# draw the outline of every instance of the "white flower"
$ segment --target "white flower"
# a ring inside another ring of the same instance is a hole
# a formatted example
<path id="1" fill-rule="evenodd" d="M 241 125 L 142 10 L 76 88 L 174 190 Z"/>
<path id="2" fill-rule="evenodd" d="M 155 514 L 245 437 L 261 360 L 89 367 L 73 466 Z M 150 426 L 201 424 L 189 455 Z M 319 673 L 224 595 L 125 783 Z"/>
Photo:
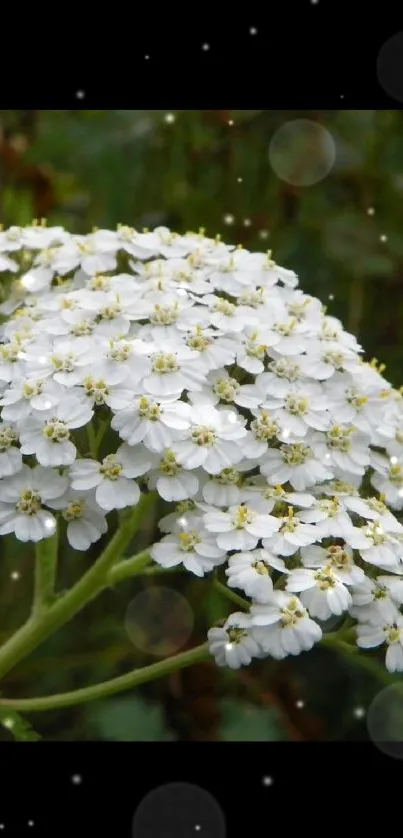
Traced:
<path id="1" fill-rule="evenodd" d="M 352 602 L 351 594 L 339 578 L 337 573 L 332 566 L 328 565 L 316 570 L 306 568 L 302 569 L 291 570 L 288 576 L 286 584 L 286 590 L 293 593 L 299 593 L 301 601 L 312 616 L 324 621 L 333 615 L 340 615 L 348 609 Z"/>
<path id="2" fill-rule="evenodd" d="M 63 275 L 71 271 L 80 266 L 85 273 L 92 275 L 113 270 L 116 268 L 116 258 L 115 253 L 117 249 L 115 239 L 107 240 L 100 230 L 99 234 L 95 233 L 89 236 L 74 236 L 65 244 L 60 247 L 53 263 L 56 272 Z"/>
<path id="3" fill-rule="evenodd" d="M 209 474 L 219 474 L 222 469 L 233 466 L 243 458 L 242 440 L 248 435 L 244 425 L 237 413 L 232 410 L 218 410 L 210 405 L 198 405 L 191 408 L 189 431 L 185 440 L 177 443 L 172 446 L 180 462 L 188 469 L 192 469 L 202 466 Z"/>
<path id="4" fill-rule="evenodd" d="M 165 537 L 158 543 L 154 545 L 151 551 L 152 558 L 160 565 L 165 568 L 170 568 L 182 564 L 188 570 L 198 576 L 203 576 L 206 571 L 210 571 L 223 562 L 226 552 L 218 547 L 213 536 L 200 527 L 196 529 L 186 529 Z"/>
<path id="5" fill-rule="evenodd" d="M 62 495 L 67 486 L 67 478 L 61 476 L 55 471 L 38 466 L 32 469 L 25 465 L 19 472 L 6 480 L 0 481 L 0 536 L 13 532 L 18 540 L 25 542 L 32 541 L 36 542 L 52 536 L 56 529 L 56 522 L 54 517 L 45 507 L 47 503 Z"/>
<path id="6" fill-rule="evenodd" d="M 386 532 L 399 533 L 403 532 L 403 526 L 390 512 L 382 501 L 374 497 L 364 498 L 356 496 L 340 498 L 340 502 L 348 509 L 366 519 L 378 521 L 380 525 Z"/>
<path id="7" fill-rule="evenodd" d="M 342 475 L 351 473 L 352 474 L 363 475 L 366 468 L 370 464 L 369 445 L 369 438 L 355 430 L 354 426 L 332 425 L 327 432 L 323 435 L 313 433 L 310 439 L 310 443 L 317 457 L 332 470 L 338 469 Z"/>
<path id="8" fill-rule="evenodd" d="M 327 397 L 321 393 L 319 387 L 317 393 L 311 394 L 312 391 L 310 387 L 305 394 L 302 388 L 298 388 L 297 392 L 289 392 L 287 396 L 283 399 L 273 399 L 267 398 L 264 404 L 264 408 L 272 409 L 274 419 L 277 419 L 283 427 L 287 427 L 294 436 L 301 437 L 305 435 L 310 427 L 320 431 L 324 431 L 330 426 L 330 414 L 328 413 L 329 403 Z"/>
<path id="9" fill-rule="evenodd" d="M 144 376 L 150 372 L 150 362 L 147 356 L 150 348 L 148 344 L 136 338 L 114 336 L 108 339 L 102 338 L 97 342 L 93 342 L 79 363 L 88 366 L 88 373 L 96 378 L 105 380 L 108 385 L 124 384 L 129 388 L 133 388 L 140 384 Z"/>
<path id="10" fill-rule="evenodd" d="M 281 659 L 289 655 L 297 655 L 312 648 L 315 643 L 320 641 L 322 634 L 320 626 L 310 618 L 307 611 L 296 596 L 282 591 L 274 591 L 270 603 L 253 605 L 251 609 L 251 618 L 252 624 L 255 628 L 253 635 L 266 653 L 277 659 Z"/>
<path id="11" fill-rule="evenodd" d="M 147 478 L 149 488 L 156 489 L 162 498 L 167 501 L 179 501 L 194 497 L 198 491 L 199 485 L 199 478 L 194 474 L 185 470 L 172 449 L 166 449 L 157 456 L 155 454 L 152 461 L 152 470 L 148 473 Z"/>
<path id="12" fill-rule="evenodd" d="M 46 411 L 57 406 L 65 397 L 65 392 L 62 387 L 51 379 L 33 379 L 23 378 L 12 383 L 0 400 L 0 406 L 2 406 L 2 420 L 21 423 L 25 421 L 30 415 L 39 412 Z"/>
<path id="13" fill-rule="evenodd" d="M 71 465 L 76 457 L 76 447 L 71 440 L 70 431 L 85 425 L 91 420 L 93 413 L 92 409 L 78 398 L 71 396 L 50 410 L 27 418 L 20 430 L 21 453 L 29 455 L 34 454 L 41 465 L 50 467 Z"/>
<path id="14" fill-rule="evenodd" d="M 20 353 L 28 365 L 29 377 L 43 379 L 52 376 L 55 381 L 65 387 L 70 387 L 80 384 L 85 375 L 80 364 L 81 359 L 85 359 L 85 363 L 92 346 L 91 339 L 82 338 L 76 341 L 68 340 L 60 340 L 51 345 L 39 339 L 37 344 L 30 346 L 24 353 Z"/>
<path id="15" fill-rule="evenodd" d="M 311 545 L 305 548 L 301 548 L 300 555 L 304 567 L 319 569 L 325 567 L 330 566 L 342 583 L 346 585 L 358 585 L 362 583 L 366 577 L 363 570 L 354 563 L 353 556 L 353 551 L 346 544 L 342 545 L 333 544 L 326 548 L 316 545 Z"/>
<path id="16" fill-rule="evenodd" d="M 161 452 L 165 449 L 170 447 L 175 440 L 181 439 L 189 428 L 191 411 L 190 406 L 180 401 L 177 396 L 173 396 L 169 399 L 155 399 L 150 396 L 134 397 L 130 406 L 116 413 L 112 420 L 111 425 L 130 446 L 142 442 L 150 451 Z"/>
<path id="17" fill-rule="evenodd" d="M 351 520 L 338 497 L 330 499 L 325 498 L 317 501 L 314 507 L 300 513 L 300 519 L 307 523 L 312 523 L 316 524 L 316 531 L 318 539 L 332 536 L 347 539 L 353 528 Z"/>
<path id="18" fill-rule="evenodd" d="M 269 483 L 273 485 L 282 484 L 288 481 L 298 491 L 303 491 L 307 488 L 332 477 L 332 473 L 320 460 L 315 454 L 313 448 L 304 442 L 300 442 L 281 445 L 279 450 L 269 450 L 262 459 L 260 469 L 262 474 L 266 475 Z"/>
<path id="19" fill-rule="evenodd" d="M 70 489 L 61 497 L 48 502 L 50 508 L 61 511 L 61 516 L 67 524 L 67 538 L 73 549 L 81 551 L 88 550 L 91 544 L 97 541 L 108 530 L 105 514 L 88 491 L 82 492 L 75 492 Z"/>
<path id="20" fill-rule="evenodd" d="M 2 422 L 0 424 L 0 479 L 14 475 L 22 469 L 22 456 L 21 452 L 16 446 L 19 440 L 18 433 L 16 429 L 9 425 Z"/>
<path id="21" fill-rule="evenodd" d="M 211 371 L 233 363 L 235 359 L 237 345 L 233 340 L 220 336 L 214 329 L 198 326 L 194 329 L 186 334 L 186 345 L 192 350 L 198 353 L 200 368 L 203 368 L 206 374 Z"/>
<path id="22" fill-rule="evenodd" d="M 204 371 L 201 365 L 196 352 L 183 345 L 179 346 L 171 345 L 164 346 L 162 350 L 153 352 L 151 356 L 151 372 L 143 379 L 143 387 L 148 394 L 163 398 L 181 394 L 184 389 L 195 390 L 201 390 L 204 378 Z"/>
<path id="23" fill-rule="evenodd" d="M 355 352 L 345 347 L 341 347 L 339 343 L 334 342 L 324 343 L 312 341 L 307 355 L 301 357 L 300 362 L 301 368 L 306 375 L 323 381 L 329 379 L 338 371 L 344 371 L 354 374 L 360 372 L 360 361 Z"/>
<path id="24" fill-rule="evenodd" d="M 351 534 L 348 537 L 348 542 L 351 547 L 358 550 L 365 561 L 381 568 L 390 569 L 397 569 L 403 554 L 403 543 L 390 533 L 384 531 L 378 521 L 375 521 L 359 528 L 354 527 Z"/>
<path id="25" fill-rule="evenodd" d="M 360 389 L 346 380 L 342 374 L 334 374 L 336 375 L 325 383 L 325 390 L 333 421 L 338 424 L 352 424 L 361 432 L 369 434 L 383 423 L 384 416 L 384 401 L 381 397 L 378 389 L 373 386 L 363 385 Z"/>
<path id="26" fill-rule="evenodd" d="M 138 485 L 132 478 L 137 477 L 145 473 L 149 467 L 150 461 L 145 451 L 133 449 L 123 443 L 116 453 L 107 455 L 101 463 L 88 459 L 76 460 L 70 471 L 71 485 L 74 490 L 84 491 L 96 487 L 95 499 L 98 504 L 102 509 L 108 512 L 114 509 L 121 509 L 127 506 L 134 506 L 139 502 L 140 492 Z"/>
<path id="27" fill-rule="evenodd" d="M 392 461 L 383 457 L 383 461 L 377 460 L 375 465 L 376 471 L 371 477 L 371 483 L 383 496 L 388 504 L 397 510 L 403 509 L 403 461 L 398 463 L 397 458 Z"/>
<path id="28" fill-rule="evenodd" d="M 229 466 L 218 473 L 210 475 L 202 487 L 202 492 L 203 498 L 209 506 L 222 507 L 220 506 L 228 507 L 237 505 L 240 501 L 240 488 L 242 480 L 242 470 L 249 469 L 250 464 L 247 462 L 239 465 L 239 467 Z"/>
<path id="29" fill-rule="evenodd" d="M 210 652 L 214 657 L 218 666 L 227 666 L 232 669 L 238 669 L 242 666 L 249 665 L 254 657 L 260 657 L 260 652 L 259 645 L 251 634 L 250 627 L 250 618 L 245 614 L 236 612 L 229 617 L 222 628 L 213 628 L 209 630 L 208 637 Z"/>
<path id="30" fill-rule="evenodd" d="M 354 586 L 352 590 L 352 605 L 349 613 L 360 622 L 378 626 L 383 623 L 392 623 L 399 617 L 399 607 L 403 602 L 403 582 L 402 578 L 381 575 L 374 579 L 364 578 L 360 584 Z"/>
<path id="31" fill-rule="evenodd" d="M 0 232 L 0 268 L 14 273 L 8 297 L 1 305 L 0 350 L 0 534 L 14 532 L 21 540 L 38 540 L 54 533 L 57 518 L 74 550 L 88 550 L 117 519 L 107 513 L 135 505 L 144 486 L 179 506 L 168 509 L 159 523 L 163 538 L 152 550 L 163 567 L 181 565 L 200 577 L 222 564 L 229 588 L 239 588 L 252 603 L 252 615 L 233 615 L 223 628 L 213 629 L 211 647 L 220 665 L 237 666 L 267 654 L 279 658 L 308 649 L 321 638 L 321 630 L 314 620 L 348 612 L 359 624 L 388 626 L 389 661 L 400 649 L 396 626 L 403 603 L 403 523 L 390 510 L 403 510 L 403 395 L 383 377 L 383 364 L 363 362 L 361 346 L 336 318 L 327 316 L 321 302 L 299 290 L 296 274 L 275 264 L 269 253 L 253 253 L 199 233 L 175 234 L 163 225 L 145 233 L 120 224 L 116 230 L 96 230 L 88 235 L 71 235 L 62 228 L 35 224 Z M 23 460 L 35 456 L 41 466 L 30 470 Z M 368 497 L 369 480 L 377 496 Z"/>
<path id="32" fill-rule="evenodd" d="M 253 549 L 261 538 L 266 538 L 272 535 L 280 526 L 280 521 L 274 517 L 267 514 L 265 506 L 261 504 L 251 505 L 242 504 L 238 506 L 230 507 L 228 512 L 217 511 L 213 510 L 205 513 L 203 517 L 205 528 L 210 532 L 217 534 L 217 545 L 225 550 L 247 551 Z"/>
<path id="33" fill-rule="evenodd" d="M 272 552 L 281 556 L 292 556 L 300 547 L 312 544 L 320 537 L 317 531 L 317 528 L 309 524 L 303 523 L 300 519 L 300 513 L 294 514 L 292 507 L 289 507 L 288 514 L 281 517 L 278 520 L 280 526 L 277 532 L 271 537 L 263 539 L 263 544 L 264 548 Z"/>
<path id="34" fill-rule="evenodd" d="M 228 580 L 228 586 L 232 588 L 238 588 L 244 591 L 246 595 L 258 603 L 264 603 L 269 600 L 273 592 L 273 585 L 271 577 L 271 568 L 284 572 L 286 569 L 283 561 L 273 556 L 267 551 L 263 549 L 258 549 L 251 552 L 243 552 L 234 554 L 229 558 L 226 573 Z"/>
<path id="35" fill-rule="evenodd" d="M 387 649 L 385 663 L 389 672 L 398 672 L 403 671 L 403 617 L 399 615 L 393 623 L 376 626 L 363 624 L 357 627 L 357 645 L 364 649 L 374 648 L 386 643 L 388 648 Z"/>

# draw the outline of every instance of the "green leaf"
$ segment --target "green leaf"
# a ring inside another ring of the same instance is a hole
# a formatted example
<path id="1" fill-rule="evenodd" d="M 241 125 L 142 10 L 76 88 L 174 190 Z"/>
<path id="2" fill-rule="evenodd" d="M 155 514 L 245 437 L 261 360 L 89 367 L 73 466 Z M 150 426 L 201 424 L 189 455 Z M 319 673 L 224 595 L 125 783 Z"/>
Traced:
<path id="1" fill-rule="evenodd" d="M 37 741 L 42 738 L 40 734 L 36 732 L 30 723 L 16 711 L 5 708 L 0 708 L 0 724 L 10 732 L 16 741 Z"/>
<path id="2" fill-rule="evenodd" d="M 221 730 L 221 740 L 226 741 L 283 741 L 289 738 L 275 709 L 257 707 L 247 702 L 237 699 L 224 699 L 221 703 L 221 710 L 223 720 Z"/>
<path id="3" fill-rule="evenodd" d="M 161 707 L 147 702 L 139 697 L 126 697 L 103 703 L 98 707 L 87 711 L 89 723 L 95 738 L 111 741 L 165 741 L 174 739 L 172 732 L 166 727 Z"/>

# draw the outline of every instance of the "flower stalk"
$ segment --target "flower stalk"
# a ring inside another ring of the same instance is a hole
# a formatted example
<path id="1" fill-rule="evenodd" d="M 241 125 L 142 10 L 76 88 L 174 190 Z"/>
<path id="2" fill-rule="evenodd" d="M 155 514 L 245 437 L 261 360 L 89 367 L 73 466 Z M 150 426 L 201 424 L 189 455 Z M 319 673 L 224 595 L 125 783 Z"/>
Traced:
<path id="1" fill-rule="evenodd" d="M 50 538 L 43 540 L 35 544 L 35 571 L 34 594 L 32 610 L 32 614 L 34 618 L 51 605 L 55 597 L 55 588 L 57 571 L 58 549 L 58 529 L 56 528 L 54 535 Z"/>

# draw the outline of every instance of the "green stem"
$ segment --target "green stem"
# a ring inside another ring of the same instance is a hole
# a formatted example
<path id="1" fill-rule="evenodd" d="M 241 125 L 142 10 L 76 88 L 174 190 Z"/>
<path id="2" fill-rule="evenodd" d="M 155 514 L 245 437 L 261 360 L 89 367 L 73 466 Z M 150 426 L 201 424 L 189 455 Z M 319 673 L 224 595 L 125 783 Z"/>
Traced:
<path id="1" fill-rule="evenodd" d="M 347 658 L 349 663 L 354 667 L 363 669 L 386 685 L 394 684 L 400 682 L 401 684 L 401 678 L 388 672 L 384 666 L 379 663 L 376 659 L 363 653 L 357 646 L 353 646 L 338 638 L 336 633 L 324 634 L 321 641 L 321 645 L 332 649 Z"/>
<path id="2" fill-rule="evenodd" d="M 138 575 L 152 560 L 148 548 L 134 556 L 117 563 L 108 571 L 107 582 L 111 587 L 124 580 Z"/>
<path id="3" fill-rule="evenodd" d="M 243 610 L 249 610 L 251 604 L 246 600 L 234 592 L 225 585 L 215 579 L 212 584 L 215 589 L 225 597 L 229 600 L 237 605 Z"/>
<path id="4" fill-rule="evenodd" d="M 89 448 L 89 453 L 93 459 L 97 459 L 97 446 L 95 432 L 92 422 L 89 422 L 86 427 L 87 436 Z"/>
<path id="5" fill-rule="evenodd" d="M 138 686 L 184 668 L 198 663 L 210 657 L 208 642 L 193 649 L 110 680 L 93 686 L 62 694 L 38 698 L 16 700 L 0 699 L 0 707 L 28 712 L 37 712 L 68 707 L 107 697 Z"/>
<path id="6" fill-rule="evenodd" d="M 58 546 L 58 531 L 57 528 L 54 534 L 51 538 L 44 539 L 35 545 L 35 571 L 34 594 L 32 610 L 32 616 L 38 615 L 52 604 L 55 596 L 55 586 L 57 570 Z"/>
<path id="7" fill-rule="evenodd" d="M 58 629 L 70 620 L 108 585 L 108 572 L 112 566 L 124 553 L 154 500 L 154 493 L 142 496 L 139 503 L 124 521 L 96 562 L 67 593 L 57 600 L 45 611 L 29 619 L 3 646 L 0 650 L 0 680 L 5 675 Z"/>
<path id="8" fill-rule="evenodd" d="M 110 426 L 109 418 L 101 421 L 97 432 L 95 436 L 94 445 L 95 447 L 96 457 L 98 457 L 101 445 L 105 435 Z"/>

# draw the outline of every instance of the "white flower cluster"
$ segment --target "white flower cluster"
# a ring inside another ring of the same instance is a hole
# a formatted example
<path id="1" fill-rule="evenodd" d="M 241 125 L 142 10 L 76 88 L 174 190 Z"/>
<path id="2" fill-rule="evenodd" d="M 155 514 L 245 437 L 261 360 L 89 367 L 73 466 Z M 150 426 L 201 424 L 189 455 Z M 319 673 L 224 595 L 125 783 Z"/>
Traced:
<path id="1" fill-rule="evenodd" d="M 403 398 L 382 375 L 382 368 L 365 362 L 355 338 L 312 297 L 299 290 L 296 274 L 276 265 L 269 254 L 252 253 L 197 234 L 175 235 L 165 228 L 141 232 L 120 225 L 116 231 L 97 230 L 86 236 L 68 234 L 64 229 L 35 225 L 0 232 L 0 270 L 15 274 L 10 296 L 1 309 L 5 317 L 0 336 L 0 535 L 13 532 L 20 541 L 38 541 L 53 534 L 58 516 L 66 521 L 68 541 L 76 550 L 85 550 L 108 530 L 107 513 L 137 504 L 141 488 L 155 489 L 163 499 L 178 504 L 159 524 L 164 536 L 152 549 L 153 560 L 165 568 L 182 565 L 198 577 L 219 568 L 229 587 L 240 590 L 250 601 L 250 608 L 209 631 L 210 649 L 219 664 L 236 668 L 264 655 L 280 658 L 307 650 L 322 638 L 321 622 L 343 616 L 357 623 L 357 644 L 364 648 L 387 644 L 386 663 L 389 670 L 403 670 L 403 526 L 387 507 L 403 509 Z M 105 431 L 115 443 L 113 450 L 98 454 Z"/>

